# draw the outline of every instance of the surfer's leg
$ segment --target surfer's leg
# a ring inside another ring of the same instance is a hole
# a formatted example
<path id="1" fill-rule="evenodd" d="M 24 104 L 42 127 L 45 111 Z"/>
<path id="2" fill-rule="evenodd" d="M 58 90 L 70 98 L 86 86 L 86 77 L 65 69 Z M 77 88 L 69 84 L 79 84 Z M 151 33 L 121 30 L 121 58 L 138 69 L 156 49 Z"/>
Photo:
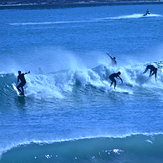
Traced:
<path id="1" fill-rule="evenodd" d="M 20 83 L 17 87 L 18 91 L 19 89 L 20 94 L 23 94 L 24 96 L 24 90 L 23 85 L 24 87 L 25 83 Z M 21 89 L 20 90 L 20 88 L 21 88 Z"/>
<path id="2" fill-rule="evenodd" d="M 21 92 L 23 91 L 20 90 L 21 84 L 21 82 L 17 87 L 18 91 Z"/>
<path id="3" fill-rule="evenodd" d="M 155 75 L 155 80 L 157 77 L 157 71 L 153 71 L 153 74 L 152 72 L 151 76 Z"/>
<path id="4" fill-rule="evenodd" d="M 17 88 L 19 92 L 23 92 L 19 89 L 21 88 Z"/>
<path id="5" fill-rule="evenodd" d="M 110 87 L 111 87 L 114 82 L 114 90 L 116 85 L 116 81 L 113 77 L 112 79 L 109 79 L 112 81 Z"/>
<path id="6" fill-rule="evenodd" d="M 114 90 L 116 86 L 116 79 L 114 82 Z"/>
<path id="7" fill-rule="evenodd" d="M 19 94 L 24 95 L 24 89 L 25 88 L 21 87 L 21 93 Z"/>
<path id="8" fill-rule="evenodd" d="M 157 77 L 157 70 L 155 73 L 155 80 Z"/>
<path id="9" fill-rule="evenodd" d="M 150 72 L 149 76 L 150 78 L 153 74 L 151 69 Z"/>
<path id="10" fill-rule="evenodd" d="M 110 88 L 112 86 L 115 81 L 115 79 L 113 78 L 109 78 L 111 81 Z"/>
<path id="11" fill-rule="evenodd" d="M 22 83 L 21 88 L 22 89 L 21 94 L 24 95 L 24 88 L 23 88 L 26 83 Z"/>

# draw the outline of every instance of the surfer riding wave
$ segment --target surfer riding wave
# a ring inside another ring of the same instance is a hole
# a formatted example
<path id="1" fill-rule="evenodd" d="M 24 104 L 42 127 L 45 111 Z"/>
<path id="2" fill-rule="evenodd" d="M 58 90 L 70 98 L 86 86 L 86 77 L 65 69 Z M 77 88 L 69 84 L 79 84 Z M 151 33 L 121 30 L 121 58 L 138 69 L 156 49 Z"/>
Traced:
<path id="1" fill-rule="evenodd" d="M 145 14 L 142 16 L 146 16 L 150 14 L 150 11 L 147 9 Z"/>
<path id="2" fill-rule="evenodd" d="M 18 83 L 20 79 L 21 83 L 17 86 L 17 88 L 20 93 L 20 95 L 24 95 L 24 88 L 23 88 L 26 83 L 26 81 L 24 75 L 30 73 L 30 71 L 25 73 L 21 73 L 21 71 L 18 71 L 18 75 L 17 80 Z M 21 89 L 20 90 L 20 88 L 21 88 Z"/>

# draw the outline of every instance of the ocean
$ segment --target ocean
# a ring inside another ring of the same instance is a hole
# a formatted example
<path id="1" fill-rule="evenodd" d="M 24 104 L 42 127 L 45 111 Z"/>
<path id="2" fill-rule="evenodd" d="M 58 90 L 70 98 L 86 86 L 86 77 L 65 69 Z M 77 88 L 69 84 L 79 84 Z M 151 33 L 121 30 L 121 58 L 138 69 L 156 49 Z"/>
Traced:
<path id="1" fill-rule="evenodd" d="M 1 103 L 0 108 L 0 163 L 118 163 L 163 163 L 163 157 L 163 68 L 163 4 L 146 4 L 142 5 L 138 4 L 133 5 L 129 4 L 128 5 L 82 6 L 54 7 L 44 6 L 4 7 L 0 9 L 0 57 L 0 99 Z M 19 69 L 24 73 L 30 71 L 30 74 L 26 74 L 25 97 L 19 97 L 13 87 L 17 85 L 17 78 Z M 110 86 L 111 82 L 109 78 L 110 74 L 120 72 L 120 76 L 123 80 L 123 84 L 120 80 L 116 79 L 117 83 L 116 89 Z M 157 79 L 153 76 L 149 78 L 149 69 L 144 75 L 143 73 L 147 65 L 153 64 L 157 69 Z M 110 57 L 105 53 L 107 52 L 117 60 L 117 66 L 112 66 Z M 151 14 L 146 16 L 142 16 L 148 8 Z"/>

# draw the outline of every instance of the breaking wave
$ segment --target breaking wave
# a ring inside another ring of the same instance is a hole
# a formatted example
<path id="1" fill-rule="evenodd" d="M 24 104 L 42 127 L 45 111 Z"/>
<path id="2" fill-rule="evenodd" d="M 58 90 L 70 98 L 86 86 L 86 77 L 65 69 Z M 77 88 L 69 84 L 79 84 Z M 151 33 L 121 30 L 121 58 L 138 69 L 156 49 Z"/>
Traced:
<path id="1" fill-rule="evenodd" d="M 148 72 L 145 74 L 143 74 L 146 65 L 140 65 L 142 64 L 134 65 L 129 65 L 125 67 L 113 67 L 102 64 L 98 66 L 91 69 L 71 70 L 64 70 L 52 73 L 34 74 L 30 74 L 26 75 L 27 83 L 25 87 L 25 92 L 26 96 L 37 98 L 39 99 L 44 98 L 64 98 L 67 92 L 71 93 L 76 86 L 79 86 L 86 90 L 86 85 L 91 87 L 95 90 L 100 90 L 106 92 L 113 91 L 110 87 L 110 81 L 108 77 L 111 73 L 121 71 L 121 76 L 123 80 L 123 84 L 118 81 L 118 87 L 122 89 L 128 90 L 130 93 L 134 91 L 134 88 L 154 88 L 162 90 L 163 78 L 163 63 L 161 60 L 160 62 L 150 63 L 154 65 L 158 68 L 157 82 L 153 75 L 152 78 L 147 77 L 149 76 Z M 0 74 L 0 97 L 3 98 L 8 97 L 8 95 L 15 96 L 16 93 L 12 86 L 14 84 L 16 85 L 17 78 L 17 74 L 11 73 Z"/>

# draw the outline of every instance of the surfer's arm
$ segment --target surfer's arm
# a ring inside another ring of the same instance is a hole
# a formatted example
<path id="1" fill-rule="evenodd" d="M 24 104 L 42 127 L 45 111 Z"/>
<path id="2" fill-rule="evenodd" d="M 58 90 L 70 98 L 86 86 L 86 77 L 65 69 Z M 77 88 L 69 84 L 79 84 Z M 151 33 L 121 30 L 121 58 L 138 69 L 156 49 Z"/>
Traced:
<path id="1" fill-rule="evenodd" d="M 31 72 L 29 71 L 24 74 L 29 74 Z"/>
<path id="2" fill-rule="evenodd" d="M 123 81 L 121 77 L 119 75 L 118 77 L 121 81 L 123 84 Z"/>
<path id="3" fill-rule="evenodd" d="M 148 68 L 146 68 L 144 72 L 143 73 L 143 74 L 147 72 Z"/>
<path id="4" fill-rule="evenodd" d="M 112 58 L 109 53 L 105 53 L 111 58 L 112 60 Z"/>

